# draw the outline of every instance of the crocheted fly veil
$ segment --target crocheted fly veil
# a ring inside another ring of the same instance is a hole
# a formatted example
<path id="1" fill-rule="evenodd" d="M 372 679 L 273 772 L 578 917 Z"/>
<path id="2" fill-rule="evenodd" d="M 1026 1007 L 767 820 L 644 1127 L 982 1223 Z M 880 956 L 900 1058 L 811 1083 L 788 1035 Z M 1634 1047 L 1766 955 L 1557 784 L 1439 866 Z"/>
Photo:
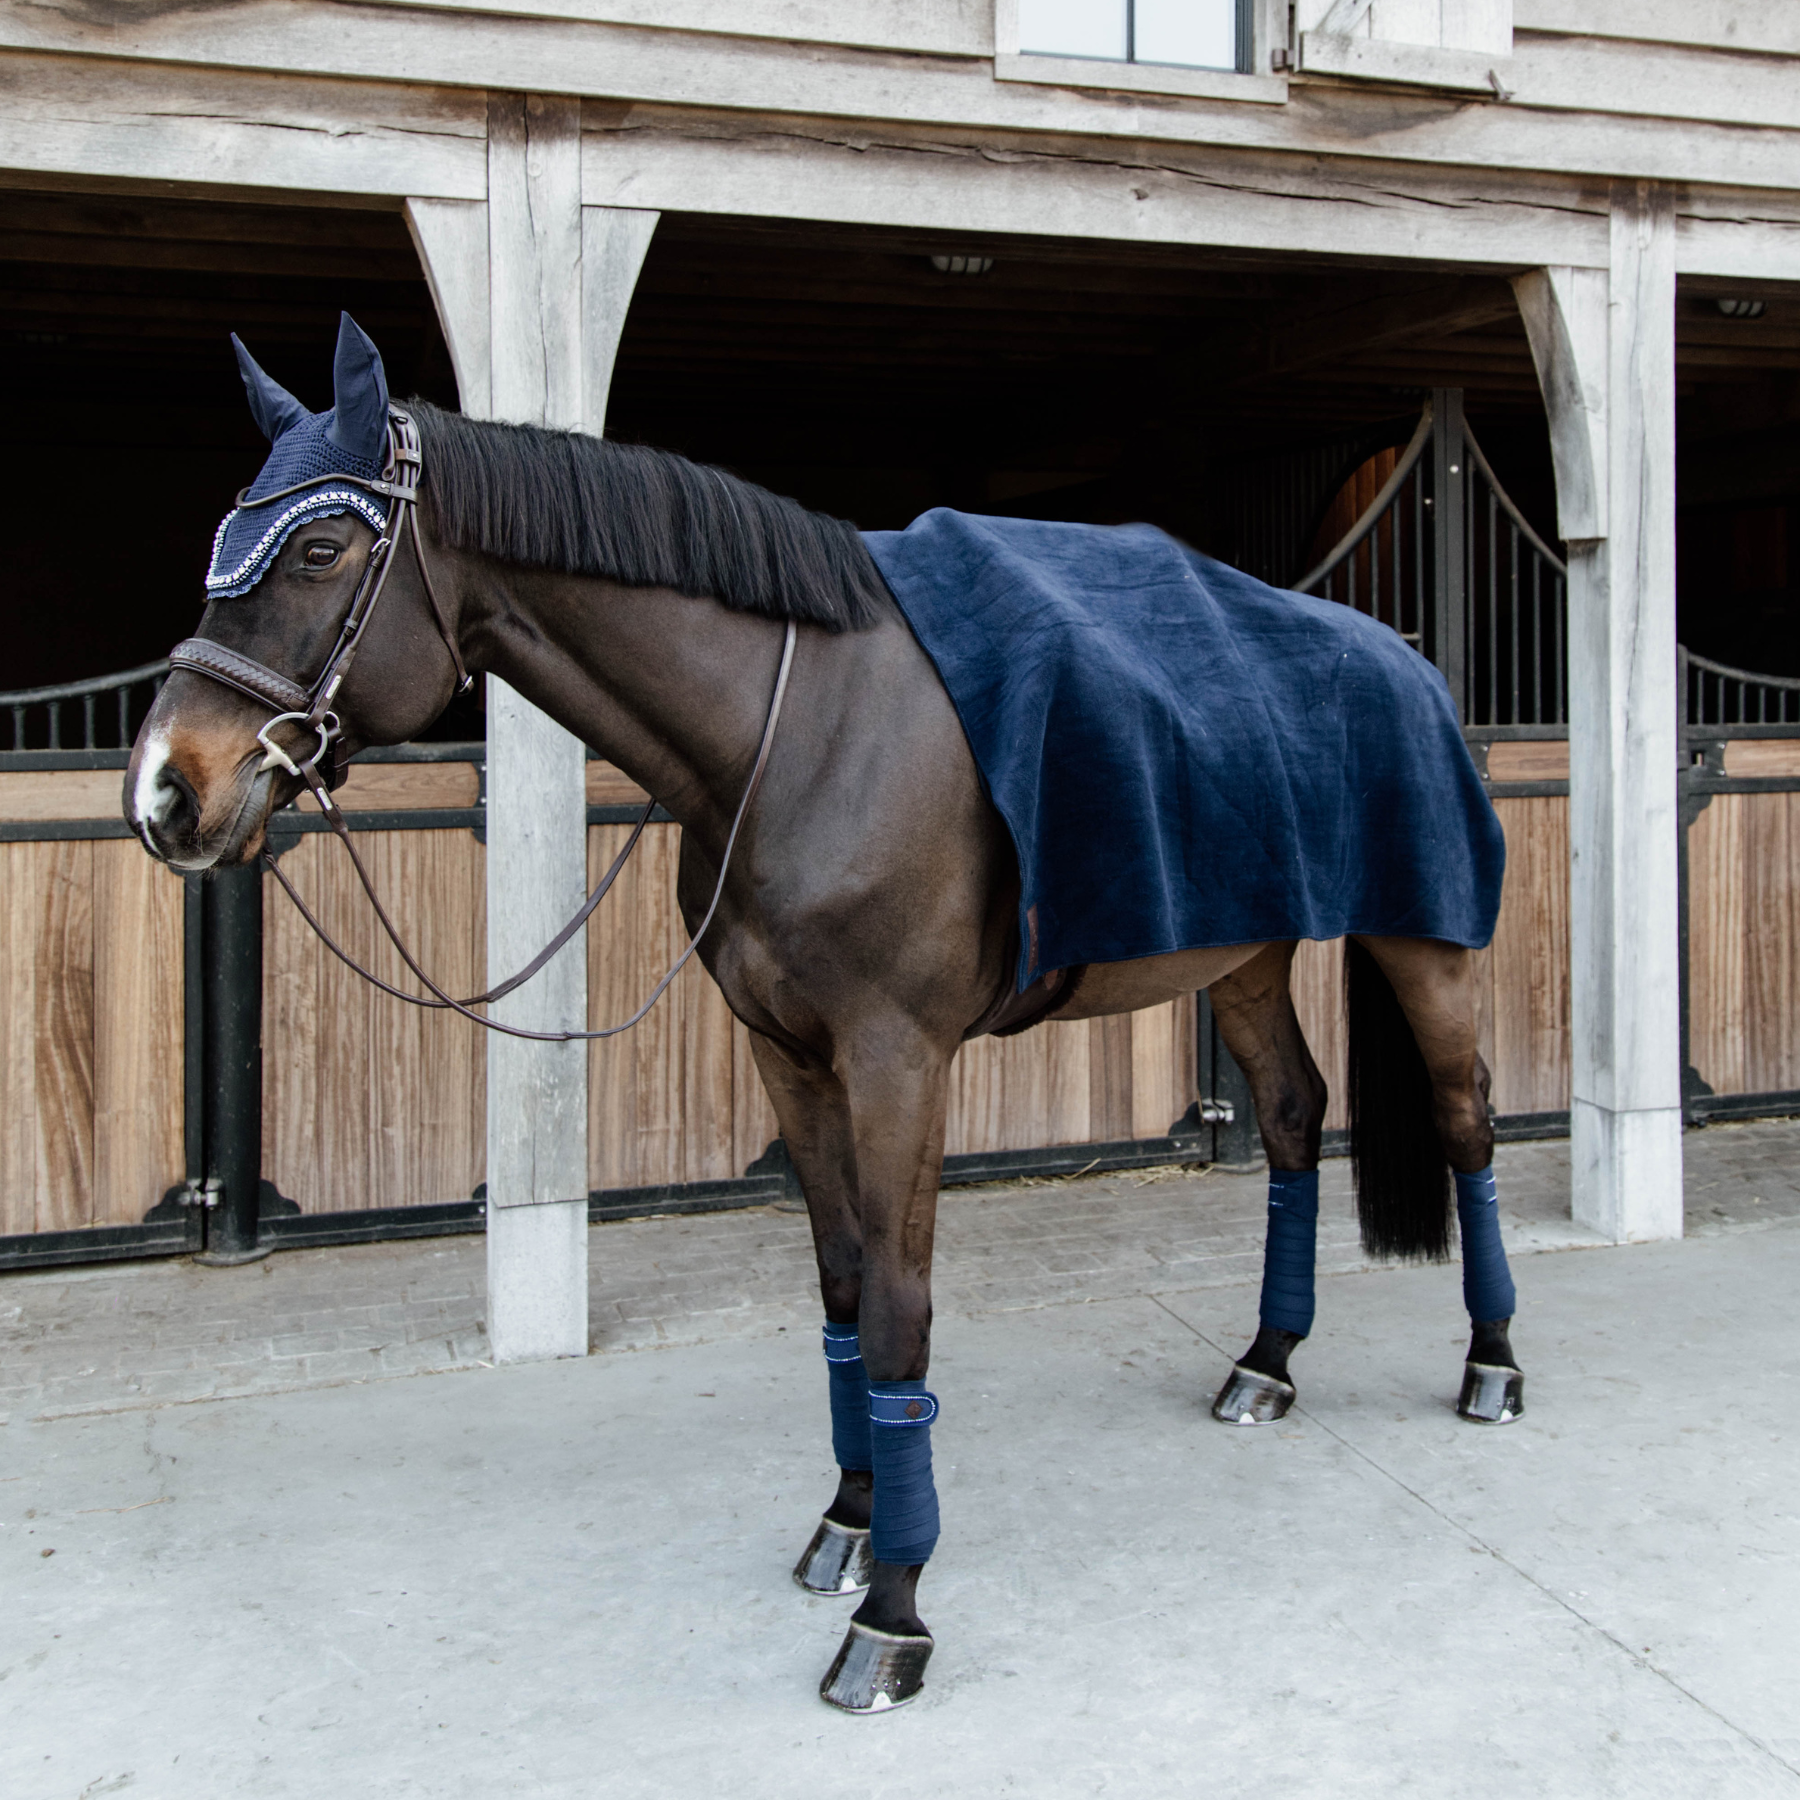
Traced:
<path id="1" fill-rule="evenodd" d="M 329 411 L 313 414 L 260 368 L 234 333 L 232 339 L 252 414 L 273 447 L 261 472 L 217 530 L 206 584 L 208 599 L 239 597 L 256 586 L 293 530 L 311 518 L 355 512 L 380 533 L 387 529 L 388 511 L 383 499 L 334 476 L 378 480 L 385 461 L 389 397 L 381 355 L 346 312 L 341 315 L 334 365 L 334 405 Z"/>

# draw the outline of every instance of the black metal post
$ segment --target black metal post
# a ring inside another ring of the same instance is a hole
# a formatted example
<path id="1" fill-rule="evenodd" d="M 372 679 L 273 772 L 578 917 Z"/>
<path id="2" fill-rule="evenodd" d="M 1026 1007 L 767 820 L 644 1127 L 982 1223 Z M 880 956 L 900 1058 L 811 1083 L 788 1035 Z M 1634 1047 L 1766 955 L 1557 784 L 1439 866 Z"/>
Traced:
<path id="1" fill-rule="evenodd" d="M 1231 1119 L 1213 1124 L 1215 1164 L 1229 1170 L 1251 1170 L 1263 1166 L 1265 1157 L 1249 1083 L 1220 1037 L 1208 994 L 1198 994 L 1198 1077 L 1203 1117 L 1209 1100 L 1231 1108 Z"/>
<path id="2" fill-rule="evenodd" d="M 1445 676 L 1463 723 L 1468 723 L 1467 662 L 1467 459 L 1464 440 L 1463 390 L 1457 389 L 1433 390 L 1432 483 L 1433 545 L 1433 596 L 1431 658 Z"/>
<path id="3" fill-rule="evenodd" d="M 259 866 L 214 872 L 203 883 L 204 1121 L 206 1187 L 206 1248 L 199 1260 L 217 1265 L 250 1261 L 268 1252 L 258 1247 L 262 1149 L 261 1130 L 262 874 Z"/>

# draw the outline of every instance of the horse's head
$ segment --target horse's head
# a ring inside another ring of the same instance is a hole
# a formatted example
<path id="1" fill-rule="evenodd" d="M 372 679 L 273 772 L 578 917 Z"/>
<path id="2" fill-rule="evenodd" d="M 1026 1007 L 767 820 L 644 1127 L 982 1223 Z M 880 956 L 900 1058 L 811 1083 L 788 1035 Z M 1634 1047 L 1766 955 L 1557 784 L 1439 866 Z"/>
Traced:
<path id="1" fill-rule="evenodd" d="M 125 817 L 152 854 L 188 871 L 250 861 L 262 848 L 268 817 L 305 785 L 297 770 L 318 753 L 321 773 L 355 747 L 405 741 L 434 720 L 450 699 L 460 667 L 444 648 L 452 627 L 437 624 L 412 544 L 400 540 L 401 502 L 392 490 L 416 482 L 418 471 L 396 463 L 385 374 L 373 344 L 345 314 L 339 327 L 333 409 L 312 415 L 234 343 L 253 414 L 273 446 L 263 470 L 219 528 L 207 581 L 208 601 L 196 636 L 177 648 L 175 666 L 138 734 L 124 785 Z"/>

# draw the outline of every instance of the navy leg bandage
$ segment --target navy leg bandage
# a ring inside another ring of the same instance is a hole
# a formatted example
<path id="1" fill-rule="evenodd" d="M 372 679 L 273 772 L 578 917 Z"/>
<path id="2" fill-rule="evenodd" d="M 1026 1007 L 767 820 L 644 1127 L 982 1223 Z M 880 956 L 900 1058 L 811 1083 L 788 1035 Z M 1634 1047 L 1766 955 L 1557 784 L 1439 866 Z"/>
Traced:
<path id="1" fill-rule="evenodd" d="M 1306 1337 L 1311 1331 L 1315 1312 L 1314 1280 L 1319 1172 L 1269 1169 L 1268 1221 L 1260 1312 L 1261 1323 Z"/>
<path id="2" fill-rule="evenodd" d="M 870 1548 L 876 1560 L 906 1566 L 924 1563 L 930 1557 L 939 1536 L 939 1510 L 931 1463 L 930 1426 L 938 1411 L 937 1398 L 926 1391 L 923 1381 L 869 1382 L 868 1416 L 874 1459 L 873 1511 Z"/>
<path id="3" fill-rule="evenodd" d="M 841 1469 L 859 1471 L 873 1468 L 870 1445 L 868 1386 L 865 1368 L 860 1355 L 858 1326 L 826 1322 L 824 1329 L 824 1351 L 828 1363 L 834 1458 Z"/>
<path id="4" fill-rule="evenodd" d="M 1503 1246 L 1498 1217 L 1495 1177 L 1491 1167 L 1474 1174 L 1455 1174 L 1463 1272 L 1464 1299 L 1472 1321 L 1487 1322 L 1511 1318 L 1516 1308 L 1516 1292 Z"/>

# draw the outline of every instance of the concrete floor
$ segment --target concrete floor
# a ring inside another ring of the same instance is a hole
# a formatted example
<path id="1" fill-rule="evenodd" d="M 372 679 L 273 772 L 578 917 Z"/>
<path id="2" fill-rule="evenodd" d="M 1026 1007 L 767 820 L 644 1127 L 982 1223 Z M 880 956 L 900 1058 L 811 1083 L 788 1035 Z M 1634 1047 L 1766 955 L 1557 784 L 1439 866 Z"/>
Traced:
<path id="1" fill-rule="evenodd" d="M 784 1324 L 775 1303 L 718 1311 L 713 1335 L 559 1364 L 367 1380 L 174 1406 L 120 1386 L 112 1409 L 17 1411 L 0 1435 L 0 1785 L 7 1800 L 542 1796 L 675 1797 L 1224 1795 L 1693 1799 L 1800 1794 L 1797 1346 L 1800 1222 L 1767 1177 L 1800 1161 L 1794 1127 L 1690 1137 L 1690 1206 L 1714 1225 L 1687 1243 L 1524 1256 L 1517 1344 L 1529 1370 L 1528 1417 L 1503 1431 L 1466 1427 L 1451 1414 L 1463 1338 L 1453 1269 L 1340 1273 L 1322 1281 L 1319 1329 L 1296 1363 L 1303 1405 L 1281 1428 L 1239 1433 L 1211 1423 L 1204 1405 L 1254 1319 L 1255 1287 L 1227 1256 L 1181 1282 L 1104 1266 L 1036 1301 L 977 1285 L 939 1312 L 932 1380 L 946 1407 L 935 1437 L 946 1532 L 922 1593 L 939 1645 L 925 1697 L 906 1712 L 862 1721 L 830 1713 L 813 1695 L 850 1605 L 804 1598 L 786 1574 L 829 1488 L 823 1374 L 811 1322 Z M 0 1320 L 71 1293 L 175 1293 L 173 1271 L 0 1283 Z M 1029 1191 L 964 1198 L 963 1234 L 1004 1206 L 1015 1245 L 1033 1217 Z M 679 1265 L 693 1220 L 631 1228 Z M 395 1248 L 310 1254 L 396 1270 Z M 1067 1191 L 1046 1189 L 1042 1217 L 1069 1223 Z M 1169 1204 L 1168 1185 L 1139 1190 L 1146 1211 Z M 787 1231 L 740 1218 L 707 1229 Z M 1132 1225 L 1125 1192 L 1109 1229 Z"/>

